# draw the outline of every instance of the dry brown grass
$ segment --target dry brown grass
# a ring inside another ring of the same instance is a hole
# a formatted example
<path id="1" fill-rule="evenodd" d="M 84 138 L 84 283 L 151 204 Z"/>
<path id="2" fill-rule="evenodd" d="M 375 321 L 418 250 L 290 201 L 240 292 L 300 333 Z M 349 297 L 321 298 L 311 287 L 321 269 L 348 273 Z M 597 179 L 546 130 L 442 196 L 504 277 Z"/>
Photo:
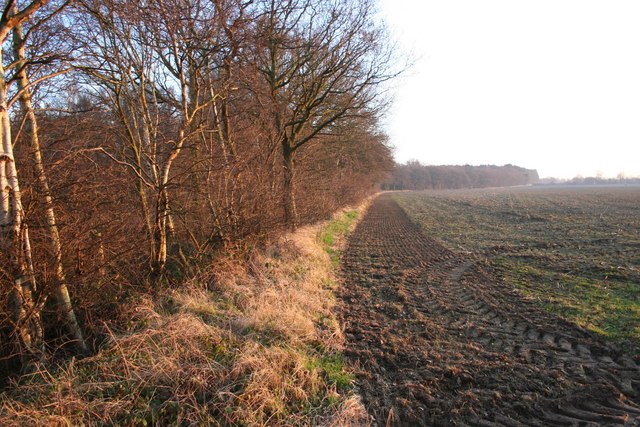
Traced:
<path id="1" fill-rule="evenodd" d="M 318 238 L 327 223 L 306 227 L 284 237 L 263 250 L 256 251 L 243 262 L 231 256 L 218 258 L 207 272 L 191 280 L 179 291 L 167 292 L 154 300 L 144 299 L 131 311 L 132 332 L 125 334 L 109 334 L 110 339 L 95 356 L 54 367 L 43 362 L 0 397 L 0 425 L 8 425 L 229 425 L 367 425 L 368 418 L 358 398 L 353 393 L 349 374 L 341 362 L 342 333 L 334 314 L 336 276 L 330 257 Z"/>

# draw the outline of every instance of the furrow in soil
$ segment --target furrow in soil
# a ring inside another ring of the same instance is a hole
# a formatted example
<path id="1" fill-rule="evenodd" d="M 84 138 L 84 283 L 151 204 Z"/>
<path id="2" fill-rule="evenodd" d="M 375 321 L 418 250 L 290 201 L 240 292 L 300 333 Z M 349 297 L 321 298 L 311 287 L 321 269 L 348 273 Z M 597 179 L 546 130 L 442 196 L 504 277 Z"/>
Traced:
<path id="1" fill-rule="evenodd" d="M 638 425 L 640 421 L 640 369 L 635 360 L 593 334 L 547 313 L 482 269 L 482 261 L 469 254 L 456 254 L 423 233 L 387 194 L 376 199 L 350 238 L 341 266 L 344 283 L 339 293 L 341 316 L 347 340 L 345 355 L 356 371 L 358 389 L 375 425 L 563 425 Z"/>

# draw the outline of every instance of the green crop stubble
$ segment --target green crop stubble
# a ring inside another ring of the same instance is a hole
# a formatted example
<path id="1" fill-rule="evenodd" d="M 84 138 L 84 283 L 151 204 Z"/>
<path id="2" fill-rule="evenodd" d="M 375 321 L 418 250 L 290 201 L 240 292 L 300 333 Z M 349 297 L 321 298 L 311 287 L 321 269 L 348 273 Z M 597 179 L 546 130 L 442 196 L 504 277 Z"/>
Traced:
<path id="1" fill-rule="evenodd" d="M 640 188 L 614 189 L 578 189 L 516 189 L 405 193 L 394 196 L 406 212 L 430 235 L 457 252 L 471 252 L 485 257 L 489 266 L 505 284 L 515 286 L 528 296 L 538 301 L 549 311 L 614 340 L 628 340 L 640 345 Z"/>

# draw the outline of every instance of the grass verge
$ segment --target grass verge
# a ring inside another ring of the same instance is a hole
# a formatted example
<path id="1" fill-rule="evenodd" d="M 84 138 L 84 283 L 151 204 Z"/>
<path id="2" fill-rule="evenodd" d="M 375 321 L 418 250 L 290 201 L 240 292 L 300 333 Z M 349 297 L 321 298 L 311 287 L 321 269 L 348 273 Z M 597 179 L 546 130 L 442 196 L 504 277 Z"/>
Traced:
<path id="1" fill-rule="evenodd" d="M 366 425 L 369 419 L 352 387 L 352 377 L 343 364 L 341 353 L 344 338 L 334 313 L 337 260 L 340 246 L 357 219 L 358 211 L 342 212 L 328 223 L 305 227 L 250 255 L 218 257 L 208 269 L 189 281 L 178 291 L 167 291 L 153 298 L 144 298 L 130 310 L 131 323 L 127 331 L 113 332 L 105 324 L 105 333 L 109 338 L 96 355 L 80 360 L 72 360 L 54 367 L 49 360 L 36 365 L 31 373 L 18 379 L 0 395 L 0 424 L 8 426 L 29 425 L 208 425 L 212 426 L 309 425 Z"/>
<path id="2" fill-rule="evenodd" d="M 340 258 L 340 252 L 342 243 L 353 228 L 359 216 L 359 210 L 348 210 L 336 216 L 319 235 L 319 239 L 322 244 L 323 248 L 328 254 L 331 260 L 332 266 L 335 270 L 339 266 Z"/>

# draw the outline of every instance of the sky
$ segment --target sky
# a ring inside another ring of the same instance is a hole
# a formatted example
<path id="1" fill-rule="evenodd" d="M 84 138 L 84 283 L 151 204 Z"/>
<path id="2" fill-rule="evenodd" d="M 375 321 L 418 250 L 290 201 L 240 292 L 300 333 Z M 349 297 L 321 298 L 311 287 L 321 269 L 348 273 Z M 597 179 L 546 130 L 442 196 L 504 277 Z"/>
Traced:
<path id="1" fill-rule="evenodd" d="M 577 175 L 615 177 L 620 173 L 640 177 L 640 1 L 582 0 L 380 0 L 379 9 L 401 51 L 412 58 L 413 65 L 394 86 L 394 104 L 388 114 L 385 127 L 394 146 L 396 161 L 418 160 L 425 164 L 510 164 L 537 169 L 541 177 L 571 178 Z"/>

